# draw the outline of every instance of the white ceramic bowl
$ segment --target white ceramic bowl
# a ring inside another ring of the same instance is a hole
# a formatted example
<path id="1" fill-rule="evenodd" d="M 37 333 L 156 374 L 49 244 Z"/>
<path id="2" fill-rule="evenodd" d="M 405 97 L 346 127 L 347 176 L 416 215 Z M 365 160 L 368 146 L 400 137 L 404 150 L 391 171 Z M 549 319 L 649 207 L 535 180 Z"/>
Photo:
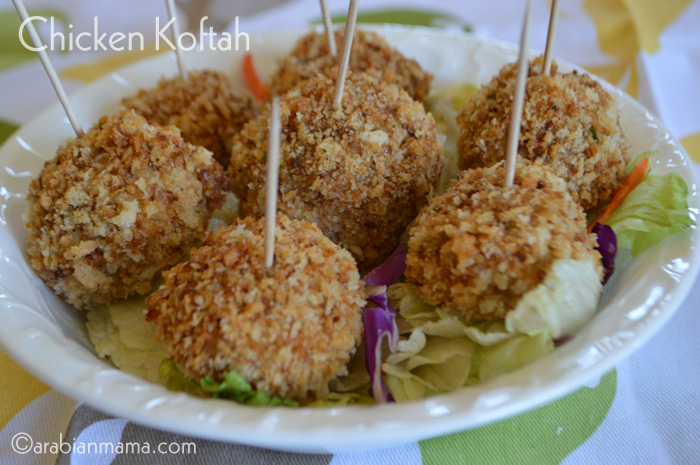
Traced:
<path id="1" fill-rule="evenodd" d="M 633 259 L 623 259 L 614 278 L 608 285 L 598 314 L 576 337 L 546 358 L 480 386 L 471 387 L 418 402 L 367 407 L 313 408 L 254 408 L 219 400 L 205 400 L 170 391 L 121 372 L 96 356 L 87 337 L 83 314 L 61 301 L 35 277 L 26 262 L 23 251 L 26 238 L 21 219 L 29 182 L 72 131 L 60 107 L 56 104 L 41 116 L 23 127 L 0 148 L 0 276 L 0 342 L 4 350 L 35 375 L 58 390 L 103 411 L 153 427 L 199 437 L 292 451 L 327 452 L 385 447 L 482 425 L 554 400 L 608 370 L 635 351 L 667 322 L 691 288 L 700 264 L 697 228 L 679 234 Z M 435 75 L 434 86 L 466 82 L 487 82 L 503 64 L 515 60 L 517 46 L 492 40 L 436 30 L 385 26 L 378 30 L 405 54 L 414 58 Z M 699 208 L 698 183 L 688 156 L 663 124 L 633 99 L 604 82 L 622 110 L 622 123 L 635 155 L 647 150 L 659 150 L 652 169 L 658 173 L 678 171 L 689 186 L 689 204 L 694 215 Z M 151 58 L 99 79 L 70 98 L 85 127 L 118 108 L 119 100 L 140 88 L 154 86 L 160 75 L 174 75 L 177 69 L 171 52 Z M 263 34 L 252 38 L 251 47 L 261 74 L 269 74 L 303 31 Z M 212 67 L 232 74 L 237 85 L 243 85 L 239 66 L 244 53 L 194 52 L 185 54 L 189 67 Z M 559 63 L 563 72 L 573 66 Z"/>

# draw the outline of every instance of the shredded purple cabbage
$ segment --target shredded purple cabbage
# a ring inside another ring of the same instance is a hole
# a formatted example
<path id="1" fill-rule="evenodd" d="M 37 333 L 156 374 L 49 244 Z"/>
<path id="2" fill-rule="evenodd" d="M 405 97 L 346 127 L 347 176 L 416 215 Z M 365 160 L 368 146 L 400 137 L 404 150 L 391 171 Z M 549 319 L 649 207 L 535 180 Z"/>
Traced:
<path id="1" fill-rule="evenodd" d="M 406 267 L 406 252 L 404 244 L 400 244 L 391 256 L 383 263 L 367 275 L 365 279 L 365 286 L 378 286 L 378 291 L 368 297 L 368 301 L 377 306 L 364 310 L 363 319 L 365 335 L 366 365 L 371 381 L 373 395 L 377 403 L 393 402 L 393 397 L 387 391 L 381 373 L 383 342 L 386 338 L 390 352 L 395 353 L 398 347 L 399 334 L 395 319 L 396 313 L 389 303 L 386 291 L 386 287 L 397 282 L 404 272 Z"/>
<path id="2" fill-rule="evenodd" d="M 602 262 L 604 269 L 603 285 L 605 284 L 615 271 L 615 259 L 617 251 L 617 239 L 613 229 L 609 226 L 598 222 L 592 227 L 592 232 L 596 234 L 598 245 L 596 248 L 602 256 Z"/>
<path id="3" fill-rule="evenodd" d="M 368 286 L 388 286 L 397 282 L 405 271 L 406 265 L 406 250 L 403 243 L 399 245 L 388 259 L 368 274 L 365 278 L 365 284 Z"/>
<path id="4" fill-rule="evenodd" d="M 393 318 L 388 317 L 387 313 L 384 308 L 374 307 L 364 311 L 363 316 L 366 350 L 366 365 L 371 381 L 373 397 L 377 403 L 384 403 L 392 400 L 387 392 L 386 387 L 381 374 L 383 341 L 386 339 L 393 354 L 396 349 L 392 347 L 393 340 L 398 334 Z"/>

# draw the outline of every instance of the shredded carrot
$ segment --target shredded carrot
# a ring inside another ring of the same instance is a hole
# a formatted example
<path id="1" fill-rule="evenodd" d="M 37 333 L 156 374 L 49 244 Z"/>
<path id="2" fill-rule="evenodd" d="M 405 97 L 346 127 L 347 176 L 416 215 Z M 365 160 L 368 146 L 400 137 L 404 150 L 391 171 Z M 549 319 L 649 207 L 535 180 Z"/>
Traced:
<path id="1" fill-rule="evenodd" d="M 649 158 L 645 157 L 636 164 L 624 181 L 611 200 L 595 218 L 589 223 L 588 227 L 589 233 L 597 222 L 604 224 L 611 216 L 616 209 L 619 208 L 626 198 L 643 179 L 646 173 L 649 162 Z"/>
<path id="2" fill-rule="evenodd" d="M 247 53 L 244 58 L 243 63 L 243 73 L 246 86 L 248 88 L 255 98 L 261 101 L 267 101 L 269 94 L 268 90 L 259 77 L 253 61 L 253 57 L 251 53 Z"/>

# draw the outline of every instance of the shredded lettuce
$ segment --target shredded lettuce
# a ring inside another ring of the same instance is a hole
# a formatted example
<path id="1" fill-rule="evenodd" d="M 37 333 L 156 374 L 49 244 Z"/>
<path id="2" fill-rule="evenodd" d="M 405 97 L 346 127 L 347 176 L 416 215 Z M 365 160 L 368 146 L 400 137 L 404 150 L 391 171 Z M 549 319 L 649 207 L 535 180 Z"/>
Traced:
<path id="1" fill-rule="evenodd" d="M 86 325 L 89 337 L 95 348 L 97 355 L 102 358 L 110 358 L 114 365 L 124 371 L 152 382 L 161 382 L 158 374 L 161 361 L 169 356 L 160 341 L 155 338 L 155 329 L 145 321 L 145 314 L 146 304 L 143 297 L 137 296 L 107 307 L 102 307 L 88 311 Z"/>
<path id="2" fill-rule="evenodd" d="M 638 155 L 631 160 L 628 164 L 625 169 L 625 176 L 629 175 L 634 167 L 639 163 L 642 159 L 647 158 L 651 159 L 658 154 L 658 151 L 647 151 Z M 651 162 L 647 167 L 645 175 L 651 171 Z"/>
<path id="3" fill-rule="evenodd" d="M 444 100 L 448 102 L 455 112 L 459 112 L 472 96 L 478 91 L 481 86 L 475 83 L 464 83 L 443 87 L 435 90 L 428 96 L 428 102 L 431 107 L 439 100 Z M 436 121 L 438 121 L 445 115 L 436 115 Z"/>
<path id="4" fill-rule="evenodd" d="M 445 163 L 437 194 L 443 194 L 449 186 L 451 180 L 457 178 L 460 172 L 458 164 L 457 141 L 459 137 L 459 129 L 456 118 L 459 111 L 479 88 L 479 84 L 465 83 L 441 88 L 432 92 L 428 99 L 428 106 L 436 121 L 439 133 L 443 136 L 443 143 Z"/>
<path id="5" fill-rule="evenodd" d="M 179 392 L 186 392 L 198 396 L 203 396 L 204 392 L 200 385 L 184 375 L 170 358 L 164 358 L 161 363 L 158 370 L 159 377 L 163 380 L 167 389 Z"/>
<path id="6" fill-rule="evenodd" d="M 371 396 L 353 392 L 342 393 L 330 392 L 327 399 L 317 400 L 305 405 L 305 406 L 312 407 L 324 408 L 351 405 L 374 405 L 376 402 Z"/>
<path id="7" fill-rule="evenodd" d="M 421 331 L 417 330 L 411 334 L 411 343 L 403 348 L 408 351 L 391 355 L 383 366 L 383 370 L 387 376 L 387 385 L 396 401 L 400 402 L 419 399 L 432 394 L 451 391 L 465 385 L 470 372 L 470 365 L 474 355 L 476 345 L 467 338 L 445 338 L 432 336 L 426 337 Z"/>
<path id="8" fill-rule="evenodd" d="M 201 388 L 206 392 L 211 393 L 217 398 L 232 400 L 242 404 L 257 406 L 278 406 L 295 407 L 300 406 L 298 402 L 284 399 L 274 396 L 270 396 L 263 392 L 254 390 L 250 384 L 246 381 L 236 372 L 232 371 L 224 375 L 223 381 L 219 384 L 210 377 L 206 377 L 201 380 Z"/>
<path id="9" fill-rule="evenodd" d="M 389 287 L 389 296 L 392 302 L 399 310 L 401 325 L 404 329 L 404 336 L 398 345 L 398 351 L 388 357 L 382 367 L 385 375 L 387 387 L 397 402 L 416 400 L 439 393 L 451 391 L 463 386 L 481 382 L 478 367 L 474 365 L 486 356 L 491 364 L 493 356 L 480 354 L 487 349 L 496 350 L 518 335 L 506 332 L 503 322 L 471 322 L 466 320 L 463 315 L 430 306 L 421 300 L 412 284 L 399 283 Z M 508 362 L 502 362 L 494 368 L 500 371 L 499 366 L 508 366 Z M 530 338 L 526 334 L 523 338 Z"/>
<path id="10" fill-rule="evenodd" d="M 477 372 L 477 376 L 470 384 L 477 382 L 485 382 L 501 374 L 507 373 L 529 364 L 549 354 L 554 348 L 553 339 L 543 332 L 532 336 L 524 335 L 515 336 L 497 345 L 482 348 L 478 351 L 474 366 Z"/>
<path id="11" fill-rule="evenodd" d="M 533 335 L 546 332 L 553 339 L 576 332 L 593 317 L 602 289 L 602 284 L 596 272 L 594 262 L 563 259 L 554 262 L 541 284 L 524 295 L 513 310 L 506 315 L 505 325 L 507 332 Z"/>
<path id="12" fill-rule="evenodd" d="M 619 208 L 615 210 L 606 223 L 612 227 L 617 237 L 618 247 L 628 249 L 635 256 L 669 236 L 686 229 L 696 223 L 689 216 L 687 200 L 687 185 L 681 176 L 675 172 L 662 175 L 656 175 L 649 173 L 645 178 L 627 197 Z"/>
<path id="13" fill-rule="evenodd" d="M 200 384 L 185 376 L 171 359 L 166 358 L 160 363 L 159 374 L 167 389 L 178 392 L 185 392 L 200 397 L 206 397 L 211 395 L 215 397 L 235 401 L 242 404 L 260 406 L 284 406 L 293 407 L 300 406 L 299 402 L 281 399 L 252 389 L 251 385 L 235 372 L 231 372 L 225 376 L 223 383 L 217 383 L 210 377 L 205 377 Z M 351 392 L 330 392 L 327 399 L 317 400 L 303 405 L 311 407 L 329 407 L 349 405 L 370 405 L 375 404 L 375 400 L 360 389 L 356 389 Z"/>
<path id="14" fill-rule="evenodd" d="M 451 391 L 463 386 L 483 383 L 500 374 L 515 370 L 545 356 L 553 350 L 555 339 L 575 332 L 594 315 L 602 287 L 592 261 L 556 260 L 541 285 L 524 295 L 517 307 L 508 314 L 505 321 L 468 320 L 464 315 L 429 305 L 419 297 L 414 286 L 408 283 L 398 283 L 388 287 L 389 302 L 399 310 L 398 325 L 402 334 L 396 353 L 389 355 L 382 366 L 389 391 L 397 402 L 416 400 L 438 393 Z M 577 286 L 572 287 L 570 282 L 576 282 Z"/>

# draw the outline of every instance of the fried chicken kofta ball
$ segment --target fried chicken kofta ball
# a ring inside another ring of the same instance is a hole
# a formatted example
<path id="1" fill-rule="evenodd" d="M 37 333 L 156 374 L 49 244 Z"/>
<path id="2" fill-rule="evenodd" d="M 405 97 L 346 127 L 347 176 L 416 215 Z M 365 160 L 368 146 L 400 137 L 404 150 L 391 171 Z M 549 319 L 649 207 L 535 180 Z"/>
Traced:
<path id="1" fill-rule="evenodd" d="M 611 95 L 602 86 L 587 75 L 575 72 L 567 74 L 557 73 L 556 63 L 552 64 L 552 76 L 542 75 L 542 58 L 538 57 L 529 67 L 519 145 L 519 155 L 530 160 L 540 160 L 566 181 L 569 192 L 575 201 L 579 202 L 586 212 L 594 211 L 612 196 L 624 179 L 626 166 L 630 159 L 627 142 L 620 125 L 620 113 Z M 517 71 L 517 63 L 505 65 L 498 74 L 472 97 L 460 112 L 457 118 L 460 129 L 458 144 L 460 168 L 487 167 L 505 158 L 506 138 L 510 120 L 510 112 Z"/>
<path id="2" fill-rule="evenodd" d="M 89 308 L 101 304 L 109 304 L 135 293 L 146 294 L 151 288 L 152 277 L 163 268 L 177 262 L 205 234 L 207 223 L 213 212 L 223 201 L 223 189 L 227 182 L 222 168 L 208 150 L 185 143 L 176 127 L 151 125 L 132 110 L 123 110 L 116 114 L 104 117 L 82 137 L 72 140 L 58 149 L 56 157 L 46 162 L 38 177 L 31 182 L 28 197 L 28 207 L 24 217 L 28 237 L 27 252 L 31 265 L 41 279 L 56 292 L 78 308 Z"/>
<path id="3" fill-rule="evenodd" d="M 415 60 L 408 58 L 392 47 L 379 35 L 373 32 L 355 30 L 349 65 L 349 69 L 355 72 L 364 72 L 383 82 L 396 85 L 404 90 L 415 100 L 424 101 L 428 94 L 433 76 L 423 70 Z M 330 57 L 326 37 L 323 32 L 312 32 L 299 40 L 289 56 L 282 61 L 278 70 L 271 80 L 270 88 L 272 93 L 281 94 L 298 86 L 301 82 L 322 74 L 335 80 L 337 76 L 338 57 Z M 343 44 L 344 31 L 340 30 L 335 32 L 336 44 Z"/>
<path id="4" fill-rule="evenodd" d="M 123 106 L 133 109 L 150 121 L 162 125 L 173 125 L 179 128 L 184 139 L 194 145 L 202 146 L 214 153 L 215 159 L 224 166 L 228 166 L 230 155 L 230 145 L 232 137 L 255 115 L 254 103 L 249 97 L 233 91 L 225 75 L 211 70 L 190 71 L 186 80 L 179 76 L 169 79 L 161 79 L 157 87 L 149 90 L 140 90 L 137 95 L 122 100 Z"/>
<path id="5" fill-rule="evenodd" d="M 335 81 L 322 75 L 302 83 L 299 88 L 281 97 L 281 137 L 278 202 L 278 210 L 288 216 L 316 223 L 327 237 L 350 251 L 358 262 L 361 271 L 366 271 L 378 264 L 393 251 L 406 227 L 417 215 L 428 194 L 437 187 L 444 162 L 434 119 L 421 105 L 395 86 L 382 83 L 364 74 L 349 74 L 340 108 L 333 103 Z M 234 138 L 231 165 L 234 193 L 241 199 L 241 215 L 263 216 L 265 206 L 266 140 L 269 129 L 269 109 L 265 109 Z"/>
<path id="6" fill-rule="evenodd" d="M 589 267 L 594 285 L 599 284 L 602 269 L 600 255 L 595 249 L 595 236 L 587 232 L 583 211 L 567 192 L 565 182 L 543 166 L 522 160 L 516 167 L 514 185 L 510 188 L 503 188 L 504 162 L 485 168 L 477 168 L 463 171 L 458 179 L 454 180 L 446 193 L 437 197 L 422 211 L 411 230 L 408 245 L 406 279 L 414 284 L 425 302 L 461 312 L 469 318 L 502 319 L 526 293 L 541 284 L 555 260 L 568 259 L 593 262 Z"/>
<path id="7" fill-rule="evenodd" d="M 281 215 L 277 218 L 274 263 L 269 269 L 265 267 L 265 220 L 246 217 L 211 234 L 200 248 L 192 251 L 190 260 L 164 273 L 165 283 L 147 299 L 149 306 L 147 319 L 155 324 L 158 338 L 162 339 L 173 360 L 186 375 L 196 380 L 209 376 L 220 381 L 227 372 L 235 371 L 257 390 L 286 399 L 300 401 L 326 398 L 329 392 L 328 383 L 337 376 L 347 374 L 346 366 L 360 341 L 362 329 L 361 317 L 363 304 L 361 280 L 355 262 L 350 254 L 327 239 L 314 224 L 301 220 L 293 220 Z"/>

